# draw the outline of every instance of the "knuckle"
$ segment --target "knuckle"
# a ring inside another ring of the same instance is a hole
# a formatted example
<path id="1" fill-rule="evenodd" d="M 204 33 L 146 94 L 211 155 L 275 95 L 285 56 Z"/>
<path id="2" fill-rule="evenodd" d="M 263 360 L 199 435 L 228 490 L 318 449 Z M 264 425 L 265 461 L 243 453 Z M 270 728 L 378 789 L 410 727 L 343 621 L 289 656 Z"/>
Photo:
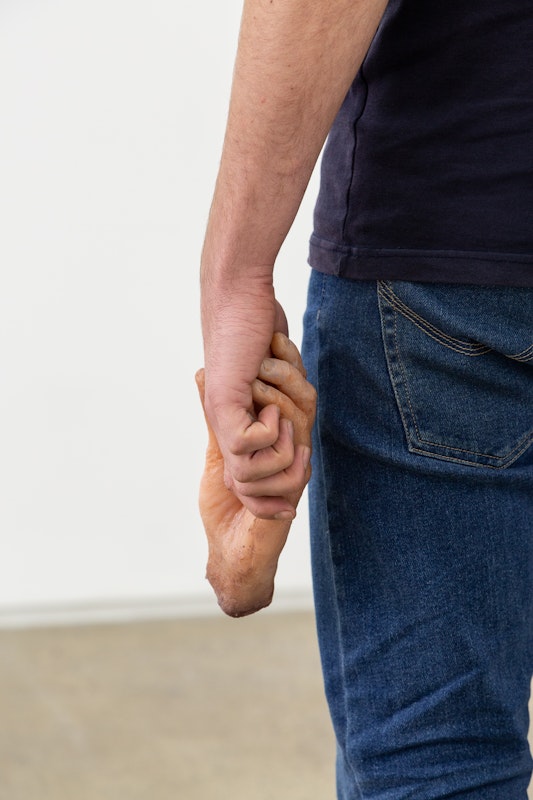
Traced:
<path id="1" fill-rule="evenodd" d="M 307 414 L 303 411 L 301 409 L 297 409 L 294 416 L 295 429 L 300 429 L 305 428 L 307 421 Z"/>
<path id="2" fill-rule="evenodd" d="M 245 497 L 243 503 L 254 516 L 259 517 L 263 517 L 263 504 L 257 499 L 253 497 Z"/>
<path id="3" fill-rule="evenodd" d="M 233 436 L 228 439 L 227 446 L 228 450 L 231 456 L 237 457 L 243 455 L 244 451 L 244 445 L 241 436 Z"/>
<path id="4" fill-rule="evenodd" d="M 239 482 L 235 486 L 235 490 L 239 498 L 246 498 L 249 500 L 254 494 L 254 490 L 252 484 L 248 484 L 244 482 Z"/>
<path id="5" fill-rule="evenodd" d="M 291 453 L 286 450 L 276 452 L 276 457 L 271 461 L 271 465 L 270 474 L 273 475 L 281 473 L 289 469 L 293 461 L 293 457 Z"/>
<path id="6" fill-rule="evenodd" d="M 287 489 L 288 493 L 292 493 L 300 490 L 305 483 L 305 476 L 301 470 L 298 470 L 298 472 L 292 475 Z"/>
<path id="7" fill-rule="evenodd" d="M 280 360 L 282 361 L 278 361 L 277 366 L 281 378 L 287 378 L 291 373 L 294 368 L 290 363 L 284 360 Z"/>
<path id="8" fill-rule="evenodd" d="M 304 388 L 303 395 L 305 399 L 309 402 L 316 402 L 317 393 L 315 388 L 313 385 L 306 381 Z"/>
<path id="9" fill-rule="evenodd" d="M 234 481 L 240 484 L 245 484 L 249 482 L 252 478 L 250 471 L 246 469 L 244 465 L 236 464 L 232 470 L 232 476 Z"/>
<path id="10" fill-rule="evenodd" d="M 286 482 L 283 487 L 283 496 L 289 496 L 293 494 L 298 491 L 301 487 L 301 481 L 292 476 L 291 479 Z"/>
<path id="11" fill-rule="evenodd" d="M 269 402 L 262 410 L 259 415 L 259 419 L 264 427 L 266 432 L 271 436 L 273 435 L 277 435 L 279 428 L 279 410 L 275 402 Z M 275 398 L 274 389 L 270 386 L 270 390 L 273 394 L 273 399 Z"/>

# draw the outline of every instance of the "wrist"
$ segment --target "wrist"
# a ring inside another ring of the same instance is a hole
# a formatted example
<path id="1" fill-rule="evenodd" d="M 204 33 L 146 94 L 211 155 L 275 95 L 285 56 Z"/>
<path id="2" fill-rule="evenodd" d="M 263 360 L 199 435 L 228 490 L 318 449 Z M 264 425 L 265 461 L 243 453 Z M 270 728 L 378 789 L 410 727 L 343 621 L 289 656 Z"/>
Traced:
<path id="1" fill-rule="evenodd" d="M 251 204 L 238 211 L 240 203 L 235 197 L 222 196 L 215 193 L 209 216 L 201 257 L 201 281 L 218 282 L 222 289 L 227 285 L 233 288 L 232 284 L 245 280 L 249 282 L 272 282 L 273 268 L 282 240 L 271 231 L 265 221 L 269 216 L 264 209 L 258 210 Z"/>

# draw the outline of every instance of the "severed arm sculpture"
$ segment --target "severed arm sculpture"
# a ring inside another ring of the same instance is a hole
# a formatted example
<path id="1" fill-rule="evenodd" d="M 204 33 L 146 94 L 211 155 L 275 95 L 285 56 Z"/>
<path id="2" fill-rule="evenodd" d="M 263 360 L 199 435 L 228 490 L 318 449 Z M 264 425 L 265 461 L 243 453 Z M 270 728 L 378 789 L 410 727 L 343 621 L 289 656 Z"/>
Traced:
<path id="1" fill-rule="evenodd" d="M 284 546 L 291 525 L 290 521 L 263 520 L 254 516 L 224 484 L 224 462 L 215 436 L 206 418 L 209 436 L 204 472 L 201 480 L 199 500 L 200 511 L 208 541 L 208 559 L 206 576 L 214 590 L 220 607 L 228 616 L 239 617 L 251 614 L 270 604 L 274 589 L 274 581 L 279 556 Z M 281 417 L 290 420 L 294 427 L 294 445 L 311 446 L 311 432 L 316 412 L 316 391 L 308 381 L 298 349 L 286 336 L 279 332 L 274 334 L 271 345 L 272 358 L 266 358 L 261 366 L 258 378 L 253 385 L 253 401 L 258 410 L 266 405 L 275 404 L 280 407 Z M 202 368 L 195 376 L 203 406 L 204 390 L 204 372 Z M 304 490 L 300 489 L 290 498 L 295 507 Z M 312 470 L 308 466 L 306 476 L 308 482 Z"/>

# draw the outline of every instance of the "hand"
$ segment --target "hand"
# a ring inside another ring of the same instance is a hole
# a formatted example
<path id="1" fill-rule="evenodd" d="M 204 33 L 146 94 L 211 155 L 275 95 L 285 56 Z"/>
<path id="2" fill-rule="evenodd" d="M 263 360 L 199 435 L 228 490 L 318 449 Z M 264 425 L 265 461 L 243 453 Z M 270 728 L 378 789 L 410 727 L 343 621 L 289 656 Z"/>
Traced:
<path id="1" fill-rule="evenodd" d="M 305 472 L 301 452 L 296 452 L 292 428 L 288 420 L 281 420 L 279 406 L 271 403 L 256 404 L 252 395 L 252 386 L 259 373 L 263 359 L 269 355 L 274 328 L 287 333 L 286 317 L 275 299 L 271 280 L 266 276 L 264 280 L 250 279 L 245 289 L 240 286 L 216 288 L 206 280 L 202 298 L 205 357 L 205 412 L 216 437 L 224 460 L 224 477 L 226 485 L 249 511 L 263 519 L 293 519 L 296 511 L 289 497 L 295 486 L 305 483 Z"/>
<path id="2" fill-rule="evenodd" d="M 278 559 L 286 540 L 292 520 L 279 521 L 258 519 L 246 508 L 235 494 L 226 487 L 224 479 L 224 460 L 215 435 L 206 416 L 209 437 L 205 467 L 200 488 L 200 510 L 208 540 L 209 554 L 207 568 L 207 577 L 216 593 L 220 607 L 230 616 L 242 616 L 253 613 L 271 602 Z M 316 398 L 315 390 L 305 379 L 305 372 L 297 349 L 282 333 L 275 333 L 270 347 L 275 357 L 264 360 L 259 377 L 252 385 L 253 401 L 259 407 L 274 404 L 280 409 L 281 418 L 290 421 L 293 426 L 295 447 L 305 461 L 304 482 L 296 485 L 290 497 L 295 509 L 311 473 L 309 462 L 312 428 L 315 416 Z M 205 371 L 200 369 L 196 378 L 202 404 L 204 403 Z"/>

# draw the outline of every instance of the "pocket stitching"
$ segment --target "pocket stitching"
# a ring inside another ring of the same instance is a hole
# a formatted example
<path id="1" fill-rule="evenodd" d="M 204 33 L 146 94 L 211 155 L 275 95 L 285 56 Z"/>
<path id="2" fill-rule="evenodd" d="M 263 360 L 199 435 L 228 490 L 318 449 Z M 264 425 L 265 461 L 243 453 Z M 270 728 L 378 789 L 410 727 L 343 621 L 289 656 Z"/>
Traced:
<path id="1" fill-rule="evenodd" d="M 521 362 L 526 362 L 530 361 L 533 357 L 533 343 L 528 348 L 517 354 L 505 354 L 508 358 Z"/>
<path id="2" fill-rule="evenodd" d="M 477 356 L 485 353 L 471 353 L 463 352 L 455 347 L 447 345 L 436 337 L 431 335 L 427 330 L 398 308 L 398 304 L 412 311 L 399 300 L 391 288 L 383 281 L 378 281 L 378 292 L 383 300 L 389 303 L 393 317 L 393 334 L 396 353 L 402 374 L 405 395 L 410 413 L 412 425 L 416 433 L 418 444 L 431 446 L 437 449 L 465 454 L 489 459 L 500 463 L 479 463 L 444 454 L 434 453 L 417 446 L 413 443 L 409 425 L 404 412 L 403 405 L 397 393 L 397 382 L 394 378 L 394 373 L 389 363 L 389 371 L 397 399 L 397 404 L 403 423 L 408 442 L 408 447 L 411 452 L 480 468 L 501 469 L 513 462 L 527 449 L 533 440 L 533 432 L 529 431 L 515 446 L 503 456 L 475 451 L 450 445 L 443 444 L 424 439 L 420 433 L 416 416 L 412 405 L 408 381 L 399 343 L 397 328 L 398 313 L 403 316 L 438 343 L 454 351 L 467 356 Z M 515 356 L 508 356 L 517 360 L 522 360 L 524 355 L 533 349 L 532 345 L 525 350 Z M 413 315 L 422 321 L 427 322 L 413 311 Z M 451 338 L 438 329 L 433 328 L 447 338 Z M 390 295 L 383 290 L 384 285 L 390 290 Z M 491 348 L 486 347 L 485 352 L 491 352 Z M 398 303 L 394 302 L 397 298 Z"/>
<path id="3" fill-rule="evenodd" d="M 410 412 L 413 425 L 416 432 L 418 443 L 429 445 L 442 450 L 452 450 L 458 453 L 461 453 L 488 458 L 501 462 L 506 461 L 518 450 L 523 447 L 527 447 L 528 443 L 532 437 L 532 434 L 528 432 L 523 439 L 521 439 L 515 447 L 503 456 L 498 456 L 493 454 L 475 451 L 450 445 L 442 444 L 423 438 L 418 427 L 417 419 L 411 401 L 408 382 L 405 368 L 401 353 L 397 332 L 397 313 L 394 314 L 394 336 L 397 353 L 402 372 L 405 389 L 406 397 Z M 439 457 L 446 458 L 451 461 L 456 461 L 460 463 L 472 463 L 463 461 L 452 456 L 440 456 Z M 409 441 L 410 448 L 415 452 L 418 450 Z M 478 465 L 481 466 L 488 466 L 494 468 L 499 468 L 498 466 L 486 465 Z M 426 452 L 419 447 L 418 452 Z"/>
<path id="4" fill-rule="evenodd" d="M 458 339 L 450 336 L 434 326 L 401 301 L 390 286 L 380 281 L 380 286 L 379 290 L 383 297 L 391 303 L 395 310 L 411 321 L 423 332 L 443 346 L 454 351 L 469 357 L 476 357 L 491 352 L 491 348 L 480 343 L 473 343 Z M 387 293 L 383 290 L 382 286 L 387 286 Z"/>
<path id="5" fill-rule="evenodd" d="M 383 281 L 378 281 L 378 291 L 384 299 L 389 301 L 396 310 L 416 325 L 420 330 L 443 346 L 469 357 L 475 357 L 493 352 L 492 348 L 481 343 L 474 343 L 452 337 L 431 324 L 403 302 L 395 293 L 390 283 Z M 533 358 L 533 343 L 517 354 L 501 353 L 506 357 L 513 360 L 526 363 Z"/>

